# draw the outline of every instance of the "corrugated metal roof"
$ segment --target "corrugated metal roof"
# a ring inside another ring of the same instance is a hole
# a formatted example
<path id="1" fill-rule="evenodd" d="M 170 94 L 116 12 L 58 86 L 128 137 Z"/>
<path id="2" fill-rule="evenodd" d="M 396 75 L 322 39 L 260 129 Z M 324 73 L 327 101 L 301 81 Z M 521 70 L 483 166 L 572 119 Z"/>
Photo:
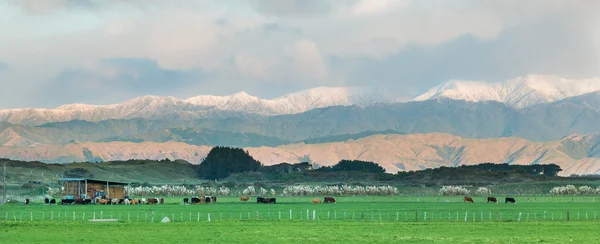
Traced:
<path id="1" fill-rule="evenodd" d="M 121 182 L 111 181 L 97 179 L 81 178 L 62 178 L 58 180 L 61 181 L 83 181 L 87 180 L 89 183 L 89 181 L 98 182 L 107 182 L 110 184 L 123 184 L 125 185 L 130 183 Z"/>

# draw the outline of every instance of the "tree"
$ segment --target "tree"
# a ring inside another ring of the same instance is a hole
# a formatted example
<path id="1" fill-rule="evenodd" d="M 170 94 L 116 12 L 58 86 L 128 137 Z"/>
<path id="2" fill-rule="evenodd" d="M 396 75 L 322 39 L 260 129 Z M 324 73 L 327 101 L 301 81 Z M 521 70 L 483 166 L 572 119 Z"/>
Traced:
<path id="1" fill-rule="evenodd" d="M 262 167 L 261 163 L 250 156 L 248 152 L 240 148 L 223 147 L 219 146 L 212 149 L 198 167 L 197 172 L 198 177 L 200 178 L 212 180 L 225 178 L 229 176 L 230 174 L 251 171 L 257 171 Z"/>
<path id="2" fill-rule="evenodd" d="M 335 165 L 331 167 L 322 167 L 317 170 L 319 171 L 328 172 L 351 171 L 356 171 L 368 173 L 385 173 L 385 169 L 379 165 L 375 163 L 366 161 L 354 160 L 342 160 Z"/>

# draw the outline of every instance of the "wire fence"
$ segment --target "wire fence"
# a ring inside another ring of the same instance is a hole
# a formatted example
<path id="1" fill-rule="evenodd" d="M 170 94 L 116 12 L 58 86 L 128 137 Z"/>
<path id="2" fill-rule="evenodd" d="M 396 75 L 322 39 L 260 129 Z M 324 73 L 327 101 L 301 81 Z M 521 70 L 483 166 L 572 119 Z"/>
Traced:
<path id="1" fill-rule="evenodd" d="M 293 221 L 371 221 L 420 222 L 529 222 L 552 221 L 599 221 L 597 212 L 583 211 L 531 211 L 527 212 L 511 211 L 408 211 L 376 211 L 372 210 L 366 211 L 320 211 L 307 209 L 297 210 L 267 212 L 263 211 L 233 212 L 193 212 L 129 211 L 58 211 L 36 212 L 0 212 L 0 220 L 21 222 L 46 221 L 62 221 L 85 222 L 97 220 L 108 220 L 122 222 L 145 222 L 149 223 L 160 222 L 166 217 L 169 222 L 199 222 L 265 220 L 278 221 L 288 220 Z"/>

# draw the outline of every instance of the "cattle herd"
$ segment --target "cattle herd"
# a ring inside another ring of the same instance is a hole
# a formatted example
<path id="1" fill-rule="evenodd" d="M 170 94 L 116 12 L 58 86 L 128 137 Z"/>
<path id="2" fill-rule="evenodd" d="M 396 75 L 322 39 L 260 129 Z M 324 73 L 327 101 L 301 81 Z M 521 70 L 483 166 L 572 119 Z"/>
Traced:
<path id="1" fill-rule="evenodd" d="M 81 204 L 81 205 L 90 204 L 116 205 L 121 204 L 129 205 L 148 204 L 164 204 L 164 198 L 142 198 L 140 199 L 136 198 L 132 199 L 126 196 L 125 198 L 119 199 L 115 198 L 111 199 L 107 198 L 97 197 L 93 199 L 61 199 L 60 204 L 64 205 Z M 217 198 L 214 196 L 201 196 L 203 197 L 194 196 L 192 197 L 183 199 L 183 205 L 192 204 L 199 204 L 216 203 Z M 336 203 L 336 200 L 332 197 L 326 196 L 322 202 L 320 198 L 312 198 L 312 204 L 331 203 Z M 276 198 L 257 197 L 255 202 L 266 204 L 276 204 Z M 487 203 L 499 203 L 498 199 L 494 197 L 487 197 Z M 57 204 L 56 200 L 45 198 L 44 201 L 47 205 Z M 472 197 L 464 196 L 463 202 L 475 203 Z M 505 197 L 505 203 L 516 203 L 516 199 L 509 197 Z M 252 199 L 248 196 L 240 196 L 240 202 L 246 202 Z M 25 204 L 29 204 L 29 199 L 25 199 Z"/>
<path id="2" fill-rule="evenodd" d="M 498 200 L 494 197 L 487 197 L 487 203 L 491 203 L 490 202 L 494 203 L 498 203 Z M 516 200 L 514 198 L 506 197 L 505 199 L 505 203 L 516 203 Z M 474 203 L 474 201 L 471 197 L 465 196 L 464 197 L 463 202 L 467 202 Z"/>
<path id="3" fill-rule="evenodd" d="M 111 198 L 113 199 L 107 198 L 97 197 L 93 199 L 61 199 L 60 204 L 63 205 L 71 205 L 75 204 L 80 205 L 92 204 L 113 205 L 123 204 L 127 205 L 148 204 L 164 204 L 164 198 L 150 198 L 132 199 L 128 197 L 122 198 Z M 45 198 L 44 200 L 45 204 L 50 205 L 57 204 L 56 199 L 51 199 Z M 26 204 L 29 204 L 29 199 L 26 199 Z"/>

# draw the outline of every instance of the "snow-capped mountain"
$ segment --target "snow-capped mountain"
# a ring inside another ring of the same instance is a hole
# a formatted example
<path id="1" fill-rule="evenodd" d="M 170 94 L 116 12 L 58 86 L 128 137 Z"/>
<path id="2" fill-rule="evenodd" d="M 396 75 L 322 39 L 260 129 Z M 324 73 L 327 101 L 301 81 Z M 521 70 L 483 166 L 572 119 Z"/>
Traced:
<path id="1" fill-rule="evenodd" d="M 386 103 L 403 102 L 407 99 L 387 92 L 370 88 L 348 87 L 318 87 L 295 93 L 288 94 L 271 100 L 263 99 L 241 92 L 228 96 L 199 96 L 186 99 L 185 101 L 195 105 L 210 107 L 228 111 L 242 111 L 265 115 L 290 114 L 300 113 L 317 108 L 333 106 L 347 106 L 351 105 L 366 106 L 378 103 Z"/>
<path id="2" fill-rule="evenodd" d="M 156 119 L 175 116 L 179 118 L 200 118 L 220 112 L 239 112 L 262 115 L 274 115 L 299 113 L 318 108 L 342 105 L 353 105 L 366 106 L 376 103 L 389 103 L 406 101 L 405 97 L 399 97 L 389 92 L 366 88 L 330 87 L 318 87 L 311 89 L 286 95 L 271 100 L 263 99 L 241 92 L 226 96 L 218 96 L 206 95 L 193 97 L 182 100 L 172 97 L 146 96 L 136 98 L 120 104 L 104 105 L 70 104 L 53 109 L 14 109 L 0 110 L 0 122 L 7 122 L 15 124 L 38 125 L 50 122 L 58 122 L 75 120 L 98 121 L 112 119 L 122 119 L 139 118 Z"/>
<path id="3" fill-rule="evenodd" d="M 421 101 L 439 98 L 446 98 L 456 100 L 463 100 L 475 102 L 484 101 L 496 101 L 504 103 L 515 108 L 520 109 L 543 103 L 548 103 L 600 90 L 600 78 L 576 80 L 562 78 L 554 76 L 542 75 L 529 75 L 501 82 L 493 83 L 477 81 L 470 81 L 452 80 L 433 88 L 427 92 L 410 100 L 413 101 Z"/>

